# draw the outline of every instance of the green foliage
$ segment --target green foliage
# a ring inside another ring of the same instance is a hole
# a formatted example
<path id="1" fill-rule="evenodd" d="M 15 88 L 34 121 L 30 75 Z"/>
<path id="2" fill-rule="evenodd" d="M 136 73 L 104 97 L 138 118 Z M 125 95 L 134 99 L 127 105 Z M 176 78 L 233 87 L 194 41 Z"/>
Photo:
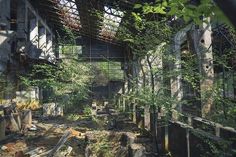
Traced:
<path id="1" fill-rule="evenodd" d="M 78 50 L 79 52 L 81 47 L 75 46 L 75 38 L 76 38 L 72 32 L 65 28 L 66 33 L 69 35 L 64 38 L 66 39 L 59 38 L 60 50 L 61 61 L 56 64 L 39 64 L 33 65 L 28 75 L 20 76 L 23 85 L 27 87 L 32 86 L 38 86 L 44 89 L 53 89 L 52 101 L 59 101 L 62 105 L 69 106 L 77 105 L 79 101 L 86 98 L 89 92 L 90 79 L 93 79 L 93 75 L 89 66 L 85 63 L 78 60 Z M 70 40 L 65 41 L 68 37 Z"/>
<path id="2" fill-rule="evenodd" d="M 83 109 L 83 111 L 84 115 L 88 116 L 92 115 L 92 108 L 87 106 Z"/>
<path id="3" fill-rule="evenodd" d="M 231 149 L 230 146 L 231 142 L 229 141 L 224 140 L 220 139 L 217 139 L 213 137 L 209 134 L 205 133 L 202 131 L 198 129 L 190 129 L 190 135 L 191 133 L 193 137 L 194 135 L 197 141 L 198 139 L 198 145 L 197 143 L 196 147 L 199 151 L 199 155 L 202 157 L 206 157 L 211 156 L 219 157 L 228 155 L 231 153 Z"/>
<path id="4" fill-rule="evenodd" d="M 75 114 L 70 114 L 66 116 L 66 119 L 70 121 L 76 121 L 81 119 L 82 118 L 81 115 Z"/>
<path id="5" fill-rule="evenodd" d="M 201 0 L 201 3 L 197 4 L 193 4 L 186 0 L 173 0 L 169 1 L 166 0 L 147 3 L 142 3 L 134 5 L 134 11 L 128 16 L 127 14 L 127 21 L 123 21 L 122 25 L 119 29 L 118 38 L 127 43 L 133 54 L 135 59 L 143 61 L 145 62 L 137 64 L 143 69 L 142 76 L 130 77 L 129 81 L 133 84 L 134 88 L 123 96 L 131 102 L 138 102 L 144 105 L 150 104 L 159 107 L 165 107 L 171 110 L 173 104 L 190 104 L 202 100 L 213 99 L 216 109 L 218 110 L 211 118 L 219 122 L 224 122 L 229 121 L 230 125 L 235 124 L 235 111 L 235 102 L 228 98 L 224 98 L 222 95 L 223 87 L 227 88 L 234 87 L 230 84 L 218 79 L 214 79 L 214 85 L 211 89 L 204 91 L 200 89 L 200 81 L 205 79 L 205 77 L 201 72 L 201 67 L 199 57 L 194 53 L 190 49 L 181 53 L 181 70 L 175 69 L 173 67 L 173 63 L 176 63 L 176 56 L 172 52 L 173 37 L 176 33 L 177 30 L 169 25 L 171 19 L 183 19 L 180 28 L 191 22 L 195 26 L 199 25 L 202 26 L 203 22 L 208 23 L 210 18 L 211 23 L 224 23 L 229 24 L 227 19 L 215 4 L 210 0 Z M 179 101 L 174 97 L 171 96 L 170 91 L 166 82 L 160 82 L 161 79 L 169 81 L 181 74 L 185 90 L 189 93 L 194 94 L 189 100 L 183 101 Z M 231 47 L 228 49 L 224 49 L 221 55 L 214 54 L 214 64 L 223 67 L 227 71 L 232 71 L 232 65 L 228 62 L 234 58 L 235 51 Z M 235 43 L 235 30 L 228 27 L 231 43 Z M 157 58 L 162 58 L 165 62 L 165 69 L 158 68 Z M 201 52 L 209 50 L 205 48 L 202 48 L 199 41 L 198 46 L 201 47 Z M 180 45 L 183 47 L 189 47 L 191 43 L 187 41 L 186 45 Z M 136 84 L 142 79 L 144 83 L 140 86 Z M 158 82 L 159 90 L 155 89 Z M 152 80 L 154 83 L 154 89 L 152 86 Z M 159 49 L 158 47 L 163 47 Z"/>
<path id="6" fill-rule="evenodd" d="M 136 9 L 142 9 L 144 15 L 145 14 L 157 14 L 161 15 L 162 14 L 168 17 L 169 16 L 174 16 L 177 18 L 183 18 L 185 22 L 189 22 L 193 21 L 196 24 L 201 25 L 202 23 L 205 19 L 202 19 L 202 17 L 210 17 L 212 21 L 213 20 L 222 22 L 226 23 L 230 25 L 230 23 L 219 8 L 217 7 L 213 1 L 209 0 L 201 0 L 199 4 L 192 3 L 187 0 L 165 0 L 161 1 L 156 1 L 155 3 L 151 2 L 152 3 L 137 4 L 133 7 Z M 136 17 L 136 19 L 141 19 L 138 17 Z M 208 21 L 204 21 L 207 22 L 208 24 Z"/>
<path id="7" fill-rule="evenodd" d="M 125 27 L 120 28 L 118 35 L 119 39 L 126 41 L 131 48 L 133 53 L 138 57 L 142 57 L 146 56 L 147 52 L 152 50 L 159 45 L 164 42 L 168 42 L 170 38 L 171 32 L 171 28 L 166 24 L 165 20 L 162 21 L 143 21 L 143 22 L 139 24 L 138 23 L 135 29 L 135 31 L 127 28 L 129 27 L 133 27 L 129 25 L 123 26 Z"/>
<path id="8" fill-rule="evenodd" d="M 97 138 L 97 142 L 96 143 L 91 145 L 92 151 L 95 154 L 99 156 L 108 157 L 113 157 L 114 155 L 111 150 L 112 150 L 112 146 L 110 142 L 106 137 L 104 139 L 104 136 L 101 136 Z"/>
<path id="9" fill-rule="evenodd" d="M 7 79 L 7 78 L 6 74 L 2 73 L 0 73 L 0 90 L 1 88 L 0 93 L 0 102 L 6 98 L 6 96 L 9 96 L 13 94 L 11 93 L 15 90 L 14 83 Z"/>

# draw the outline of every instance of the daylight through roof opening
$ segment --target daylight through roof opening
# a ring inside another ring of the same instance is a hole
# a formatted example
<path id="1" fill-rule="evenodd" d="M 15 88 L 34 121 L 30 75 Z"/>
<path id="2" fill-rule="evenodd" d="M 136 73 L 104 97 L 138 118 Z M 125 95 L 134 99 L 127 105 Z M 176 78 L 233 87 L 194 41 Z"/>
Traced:
<path id="1" fill-rule="evenodd" d="M 111 38 L 115 37 L 116 33 L 121 22 L 122 18 L 124 15 L 125 14 L 121 11 L 119 11 L 110 7 L 106 6 L 104 8 L 105 14 L 104 12 L 103 24 L 100 34 L 104 36 L 111 37 Z"/>

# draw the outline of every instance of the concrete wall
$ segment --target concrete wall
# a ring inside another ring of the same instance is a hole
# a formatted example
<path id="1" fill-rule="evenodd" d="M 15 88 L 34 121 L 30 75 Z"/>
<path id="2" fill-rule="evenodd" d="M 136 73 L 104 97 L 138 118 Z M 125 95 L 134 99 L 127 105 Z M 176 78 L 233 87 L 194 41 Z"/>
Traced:
<path id="1" fill-rule="evenodd" d="M 10 31 L 6 31 L 2 30 L 1 32 L 0 30 L 0 72 L 4 72 L 7 68 L 7 64 L 9 60 L 10 62 L 11 48 L 11 38 L 12 40 L 14 36 L 14 32 Z"/>
<path id="2" fill-rule="evenodd" d="M 118 93 L 121 88 L 122 88 L 123 84 L 123 82 L 119 81 L 109 81 L 107 85 L 105 86 L 96 86 L 91 88 L 93 89 L 91 89 L 93 94 L 92 97 L 99 99 L 103 98 L 106 99 L 112 98 L 114 97 L 116 93 Z"/>
<path id="3" fill-rule="evenodd" d="M 23 99 L 27 98 L 32 99 L 37 99 L 38 95 L 37 90 L 29 91 L 14 91 L 18 89 L 17 82 L 16 74 L 26 72 L 28 68 L 29 62 L 37 60 L 37 63 L 43 59 L 55 64 L 56 58 L 54 48 L 53 50 L 55 36 L 51 29 L 29 2 L 28 0 L 18 0 L 16 4 L 11 5 L 12 0 L 0 0 L 0 74 L 4 72 L 6 80 L 4 81 L 13 86 L 13 91 L 11 92 L 11 96 L 6 96 L 9 94 L 3 94 L 6 99 L 12 99 L 16 97 L 18 100 L 20 96 Z M 16 19 L 17 26 L 12 32 L 10 25 L 10 21 L 15 21 Z M 11 18 L 11 14 L 15 14 Z M 14 12 L 10 13 L 14 10 Z"/>
<path id="4" fill-rule="evenodd" d="M 175 157 L 219 157 L 217 156 L 231 157 L 236 156 L 236 154 L 234 151 L 236 147 L 236 130 L 232 128 L 223 126 L 217 123 L 210 121 L 205 120 L 199 117 L 181 117 L 182 121 L 170 121 L 166 122 L 162 120 L 158 120 L 156 127 L 160 128 L 161 132 L 157 132 L 159 142 L 161 148 L 163 152 L 170 152 L 171 155 Z M 143 128 L 143 125 L 147 125 L 145 122 L 145 117 L 140 116 L 140 113 L 143 113 L 137 105 L 132 105 L 132 110 L 131 115 L 133 122 L 140 126 L 139 127 Z M 140 125 L 143 121 L 145 123 Z M 151 132 L 153 130 L 147 130 Z"/>
<path id="5" fill-rule="evenodd" d="M 28 90 L 26 91 L 27 90 L 17 91 L 16 92 L 16 100 L 19 101 L 34 100 L 39 100 L 40 96 L 41 98 L 40 93 L 41 95 L 39 88 L 37 87 L 33 87 Z"/>
<path id="6" fill-rule="evenodd" d="M 0 73 L 6 70 L 7 63 L 9 59 L 10 55 L 11 46 L 11 42 L 10 40 L 13 35 L 13 32 L 11 31 L 9 31 L 10 25 L 10 20 L 9 22 L 10 16 L 10 0 L 1 0 L 0 3 Z"/>
<path id="7" fill-rule="evenodd" d="M 10 16 L 10 0 L 0 0 L 0 30 L 6 30 L 10 28 L 10 20 L 9 22 Z"/>

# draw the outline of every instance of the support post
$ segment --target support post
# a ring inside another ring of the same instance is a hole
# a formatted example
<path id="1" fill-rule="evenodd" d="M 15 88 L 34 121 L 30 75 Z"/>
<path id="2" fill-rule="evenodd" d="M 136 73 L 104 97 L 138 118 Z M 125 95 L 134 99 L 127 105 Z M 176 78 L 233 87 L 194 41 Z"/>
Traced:
<path id="1" fill-rule="evenodd" d="M 35 16 L 35 18 L 30 19 L 30 37 L 29 35 L 30 43 L 31 43 L 30 50 L 28 55 L 33 58 L 37 58 L 37 53 L 39 37 L 38 32 L 38 20 Z"/>
<path id="2" fill-rule="evenodd" d="M 0 14 L 0 30 L 9 30 L 10 28 L 10 19 L 9 21 L 10 17 L 10 2 L 12 1 L 8 0 L 1 0 L 0 3 L 0 11 L 1 9 Z"/>
<path id="3" fill-rule="evenodd" d="M 46 57 L 47 46 L 46 31 L 45 27 L 40 27 L 39 30 L 39 49 L 41 49 L 41 53 L 40 58 L 45 59 Z"/>
<path id="4" fill-rule="evenodd" d="M 132 107 L 132 111 L 133 119 L 132 119 L 135 124 L 136 124 L 137 120 L 137 104 L 133 103 Z"/>
<path id="5" fill-rule="evenodd" d="M 48 31 L 46 34 L 46 50 L 47 48 L 46 53 L 47 58 L 49 61 L 53 61 L 53 55 L 54 57 L 53 50 L 53 40 L 52 36 Z"/>
<path id="6" fill-rule="evenodd" d="M 123 104 L 123 112 L 127 111 L 126 110 L 126 100 L 123 96 L 122 106 Z"/>
<path id="7" fill-rule="evenodd" d="M 203 35 L 203 37 L 201 41 L 203 48 L 203 52 L 200 53 L 201 61 L 201 65 L 200 63 L 201 69 L 201 73 L 203 77 L 204 78 L 200 81 L 201 97 L 202 103 L 202 108 L 201 113 L 202 111 L 202 117 L 206 117 L 212 111 L 213 105 L 212 90 L 213 86 L 214 74 L 213 64 L 213 60 L 212 45 L 211 47 L 212 42 L 211 33 L 212 35 L 211 26 L 209 26 L 205 23 L 203 23 L 203 29 L 206 29 Z M 209 22 L 211 21 L 208 18 Z"/>
<path id="8" fill-rule="evenodd" d="M 27 40 L 28 26 L 28 9 L 27 9 L 25 0 L 20 0 L 20 1 L 17 5 L 17 40 L 18 38 L 17 46 L 17 51 L 23 53 L 21 52 L 25 52 L 27 47 L 27 43 L 26 43 L 28 39 Z"/>
<path id="9" fill-rule="evenodd" d="M 190 141 L 189 134 L 189 130 L 190 129 L 186 128 L 186 136 L 187 150 L 187 157 L 191 157 L 190 151 L 191 153 L 190 148 Z"/>
<path id="10" fill-rule="evenodd" d="M 149 105 L 145 105 L 144 110 L 144 127 L 148 130 L 152 129 L 150 127 L 150 117 L 151 119 L 150 112 L 150 106 Z"/>
<path id="11" fill-rule="evenodd" d="M 201 116 L 204 117 L 208 116 L 211 111 L 213 107 L 213 103 L 212 92 L 214 76 L 213 61 L 212 45 L 211 32 L 212 34 L 211 28 L 210 21 L 208 18 L 209 23 L 208 24 L 204 23 L 201 29 L 194 28 L 192 31 L 191 39 L 193 43 L 192 48 L 193 46 L 193 51 L 197 54 L 198 62 L 199 73 L 201 74 L 200 85 L 201 106 Z"/>

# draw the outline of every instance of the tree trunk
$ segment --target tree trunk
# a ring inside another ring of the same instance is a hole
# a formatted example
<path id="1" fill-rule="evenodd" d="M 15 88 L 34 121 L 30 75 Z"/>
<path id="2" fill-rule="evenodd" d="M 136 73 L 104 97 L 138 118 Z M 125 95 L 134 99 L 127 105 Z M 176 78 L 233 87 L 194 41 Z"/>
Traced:
<path id="1" fill-rule="evenodd" d="M 157 153 L 161 152 L 159 150 L 158 144 L 157 131 L 157 116 L 155 102 L 154 103 L 155 99 L 154 101 L 155 87 L 155 83 L 153 69 L 152 64 L 150 60 L 150 56 L 147 56 L 147 62 L 149 67 L 150 73 L 151 84 L 152 96 L 152 101 L 151 108 L 153 113 L 152 120 L 153 118 L 152 127 L 154 127 L 150 129 L 153 130 L 154 137 L 155 141 L 156 149 L 157 149 Z"/>

